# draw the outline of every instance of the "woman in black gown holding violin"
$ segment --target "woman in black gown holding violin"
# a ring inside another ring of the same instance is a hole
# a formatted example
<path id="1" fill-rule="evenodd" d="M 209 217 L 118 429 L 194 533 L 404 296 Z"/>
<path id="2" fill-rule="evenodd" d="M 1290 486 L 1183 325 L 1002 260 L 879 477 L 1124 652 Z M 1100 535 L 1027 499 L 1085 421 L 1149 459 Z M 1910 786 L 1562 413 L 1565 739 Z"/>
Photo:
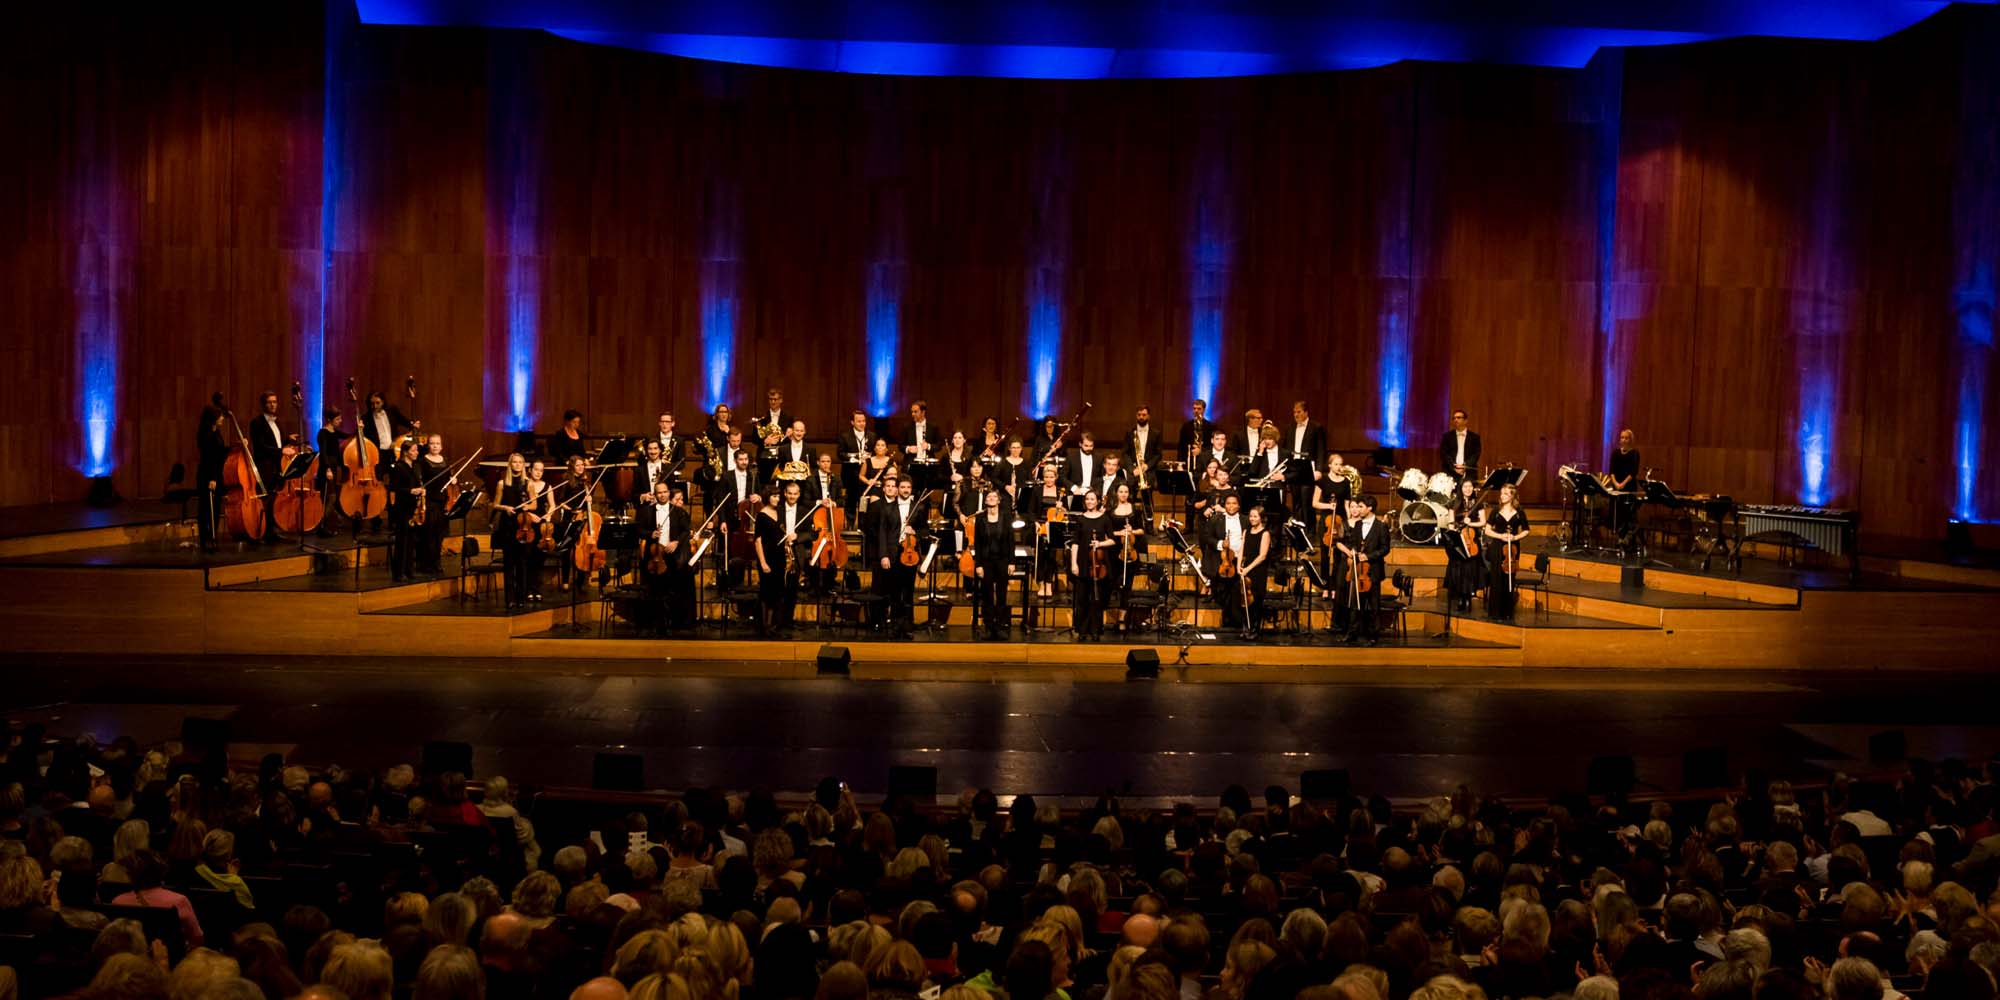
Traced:
<path id="1" fill-rule="evenodd" d="M 1521 541 L 1530 535 L 1530 526 L 1524 512 L 1518 509 L 1515 486 L 1504 485 L 1500 487 L 1499 503 L 1482 531 L 1489 542 L 1486 546 L 1489 561 L 1488 606 L 1489 616 L 1496 621 L 1512 621 L 1517 597 L 1516 583 Z"/>
<path id="2" fill-rule="evenodd" d="M 1110 589 L 1109 567 L 1117 539 L 1111 533 L 1112 521 L 1102 508 L 1099 494 L 1093 489 L 1084 494 L 1083 511 L 1070 519 L 1070 541 L 1068 547 L 1068 565 L 1071 575 L 1073 591 L 1072 630 L 1081 641 L 1099 641 L 1103 632 L 1105 599 Z M 1104 575 L 1099 575 L 1101 563 Z"/>
<path id="3" fill-rule="evenodd" d="M 1468 476 L 1459 482 L 1449 507 L 1456 524 L 1443 541 L 1447 559 L 1446 586 L 1450 600 L 1454 602 L 1458 613 L 1469 613 L 1474 595 L 1484 586 L 1486 573 L 1484 528 L 1488 525 L 1486 511 L 1480 502 L 1478 484 Z M 1464 532 L 1469 528 L 1473 533 L 1476 551 L 1466 545 Z"/>
<path id="4" fill-rule="evenodd" d="M 1034 569 L 1038 597 L 1053 598 L 1055 580 L 1059 571 L 1062 550 L 1055 547 L 1053 537 L 1058 528 L 1051 520 L 1051 510 L 1062 509 L 1061 520 L 1067 520 L 1066 493 L 1058 481 L 1058 470 L 1055 463 L 1043 464 L 1039 484 L 1022 488 L 1027 491 L 1027 509 L 1033 516 L 1036 527 L 1038 555 Z"/>

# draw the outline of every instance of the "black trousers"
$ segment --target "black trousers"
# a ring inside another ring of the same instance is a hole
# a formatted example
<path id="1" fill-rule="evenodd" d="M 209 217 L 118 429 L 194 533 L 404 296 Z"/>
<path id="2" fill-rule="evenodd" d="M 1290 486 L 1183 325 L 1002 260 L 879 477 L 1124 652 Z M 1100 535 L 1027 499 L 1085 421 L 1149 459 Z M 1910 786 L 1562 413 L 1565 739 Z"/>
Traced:
<path id="1" fill-rule="evenodd" d="M 1358 592 L 1358 605 L 1353 611 L 1349 634 L 1370 639 L 1376 638 L 1379 632 L 1380 618 L 1380 589 L 1381 583 L 1379 569 L 1371 569 L 1372 576 L 1371 586 Z M 1356 597 L 1351 584 L 1348 590 L 1349 597 Z"/>
<path id="2" fill-rule="evenodd" d="M 417 562 L 417 547 L 422 527 L 399 515 L 393 515 L 390 556 L 392 575 L 397 581 L 411 577 Z"/>
<path id="3" fill-rule="evenodd" d="M 883 615 L 885 623 L 894 628 L 906 630 L 913 627 L 914 619 L 913 611 L 916 568 L 902 566 L 895 556 L 890 555 L 891 565 L 887 570 L 880 569 L 880 561 L 876 562 L 875 581 L 877 592 L 884 596 Z"/>
<path id="4" fill-rule="evenodd" d="M 442 544 L 448 528 L 448 522 L 443 513 L 433 502 L 430 512 L 431 516 L 421 529 L 422 543 L 418 560 L 418 568 L 423 571 L 433 573 L 441 572 L 441 556 Z"/>
<path id="5" fill-rule="evenodd" d="M 989 632 L 1005 632 L 1011 625 L 1011 614 L 1006 602 L 1007 575 L 1004 567 L 985 567 L 988 576 L 976 580 L 974 587 L 982 622 Z"/>
<path id="6" fill-rule="evenodd" d="M 780 630 L 790 627 L 795 613 L 798 594 L 798 581 L 796 573 L 785 573 L 782 559 L 772 563 L 771 571 L 760 575 L 759 591 L 762 614 L 760 625 L 764 630 Z"/>

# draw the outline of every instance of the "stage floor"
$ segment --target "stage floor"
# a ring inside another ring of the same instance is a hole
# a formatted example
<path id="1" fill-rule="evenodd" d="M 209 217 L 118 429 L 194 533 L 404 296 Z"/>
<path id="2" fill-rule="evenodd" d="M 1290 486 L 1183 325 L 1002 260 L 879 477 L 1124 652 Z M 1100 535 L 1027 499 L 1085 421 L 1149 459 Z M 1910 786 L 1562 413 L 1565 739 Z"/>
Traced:
<path id="1" fill-rule="evenodd" d="M 1295 789 L 1303 769 L 1350 768 L 1358 788 L 1404 797 L 1446 793 L 1464 781 L 1488 793 L 1532 795 L 1581 789 L 1591 754 L 1631 753 L 1643 786 L 1667 792 L 1681 788 L 1681 753 L 1698 747 L 1723 749 L 1732 773 L 1751 767 L 1802 780 L 1870 769 L 1867 738 L 1883 729 L 1902 729 L 1914 756 L 1981 759 L 2000 750 L 1985 677 L 1944 674 L 1348 667 L 1313 684 L 1194 685 L 1121 680 L 1109 669 L 1100 683 L 1066 670 L 995 683 L 975 664 L 941 680 L 729 677 L 733 663 L 686 664 L 716 676 L 674 676 L 613 661 L 525 661 L 418 657 L 324 658 L 219 656 L 122 658 L 23 656 L 0 702 L 13 721 L 45 721 L 56 734 L 130 735 L 144 742 L 173 738 L 185 714 L 230 718 L 238 759 L 276 749 L 299 761 L 375 767 L 416 759 L 426 739 L 465 741 L 475 746 L 475 771 L 537 785 L 586 785 L 594 753 L 612 751 L 643 755 L 647 787 L 677 790 L 696 783 L 803 791 L 826 773 L 843 777 L 863 792 L 879 792 L 892 763 L 936 766 L 942 795 L 981 784 L 1005 792 L 1091 796 L 1108 789 L 1132 799 L 1211 798 L 1232 781 L 1257 791 L 1273 780 Z"/>

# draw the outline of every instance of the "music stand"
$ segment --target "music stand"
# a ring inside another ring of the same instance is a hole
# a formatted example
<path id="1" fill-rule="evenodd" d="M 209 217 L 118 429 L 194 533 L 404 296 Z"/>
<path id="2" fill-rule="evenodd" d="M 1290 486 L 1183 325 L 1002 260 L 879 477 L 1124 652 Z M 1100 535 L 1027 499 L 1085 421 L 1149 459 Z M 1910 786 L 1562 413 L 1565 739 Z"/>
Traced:
<path id="1" fill-rule="evenodd" d="M 1591 552 L 1596 551 L 1594 529 L 1598 522 L 1591 510 L 1590 498 L 1602 498 L 1608 505 L 1613 499 L 1610 493 L 1594 476 L 1580 473 L 1569 479 L 1578 506 L 1577 515 L 1579 526 L 1577 542 L 1579 548 Z"/>
<path id="2" fill-rule="evenodd" d="M 1201 602 L 1201 587 L 1207 584 L 1208 580 L 1201 570 L 1198 550 L 1189 543 L 1178 524 L 1170 522 L 1165 527 L 1175 554 L 1174 564 L 1178 566 L 1184 559 L 1196 581 L 1196 588 L 1194 592 L 1194 607 L 1183 638 L 1200 635 L 1198 621 Z M 1168 593 L 1173 594 L 1173 571 L 1169 569 Z M 1186 647 L 1184 646 L 1176 663 L 1186 663 Z"/>
<path id="3" fill-rule="evenodd" d="M 1186 509 L 1187 498 L 1195 493 L 1194 473 L 1184 466 L 1177 468 L 1151 470 L 1154 490 L 1162 495 L 1175 498 L 1180 511 L 1184 513 Z"/>

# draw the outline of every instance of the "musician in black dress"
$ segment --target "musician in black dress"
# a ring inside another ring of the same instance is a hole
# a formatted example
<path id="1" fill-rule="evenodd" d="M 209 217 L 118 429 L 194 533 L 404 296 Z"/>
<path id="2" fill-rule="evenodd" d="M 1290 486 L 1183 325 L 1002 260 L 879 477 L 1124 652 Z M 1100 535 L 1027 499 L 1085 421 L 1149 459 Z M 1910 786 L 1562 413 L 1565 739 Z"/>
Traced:
<path id="1" fill-rule="evenodd" d="M 497 515 L 495 533 L 501 544 L 510 607 L 520 607 L 531 601 L 540 601 L 539 582 L 543 558 L 537 540 L 521 541 L 517 534 L 525 518 L 545 519 L 551 506 L 549 494 L 542 479 L 543 467 L 541 462 L 526 464 L 519 452 L 509 456 L 509 473 L 503 480 L 494 509 Z"/>
<path id="2" fill-rule="evenodd" d="M 582 455 L 573 455 L 567 461 L 567 470 L 563 478 L 551 488 L 555 546 L 566 552 L 580 535 L 595 484 Z M 566 592 L 572 584 L 588 583 L 576 569 L 573 560 L 565 557 L 557 560 L 557 575 L 560 588 Z"/>
<path id="3" fill-rule="evenodd" d="M 1025 445 L 1017 438 L 1008 438 L 1002 448 L 1003 453 L 990 474 L 994 483 L 1008 494 L 1010 504 L 1016 509 L 1022 508 L 1024 497 L 1035 484 L 1033 462 L 1026 453 Z"/>
<path id="4" fill-rule="evenodd" d="M 1120 615 L 1119 624 L 1121 629 L 1129 626 L 1123 614 L 1134 588 L 1144 576 L 1140 557 L 1146 552 L 1147 538 L 1151 520 L 1144 506 L 1135 500 L 1133 488 L 1129 482 L 1120 481 L 1111 493 L 1112 500 L 1106 511 L 1111 536 L 1117 544 L 1110 550 L 1111 564 L 1108 579 L 1111 596 L 1110 603 L 1115 605 Z"/>
<path id="5" fill-rule="evenodd" d="M 1336 601 L 1336 627 L 1343 630 L 1346 623 L 1346 608 L 1341 601 L 1336 562 L 1340 557 L 1335 545 L 1344 534 L 1347 520 L 1346 506 L 1354 491 L 1349 469 L 1340 453 L 1329 453 L 1323 469 L 1318 471 L 1312 488 L 1311 505 L 1316 534 L 1325 541 L 1320 550 L 1322 577 L 1328 582 L 1329 591 L 1321 595 Z"/>
<path id="6" fill-rule="evenodd" d="M 216 537 L 223 514 L 222 481 L 229 448 L 221 430 L 228 419 L 226 411 L 210 405 L 202 411 L 196 434 L 198 460 L 195 481 L 199 496 L 200 508 L 197 512 L 199 541 L 206 551 L 215 551 L 217 547 Z"/>
<path id="7" fill-rule="evenodd" d="M 1243 537 L 1240 568 L 1240 581 L 1247 598 L 1247 615 L 1243 606 L 1245 599 L 1239 595 L 1239 612 L 1244 638 L 1254 638 L 1262 621 L 1266 616 L 1264 612 L 1264 597 L 1269 573 L 1276 556 L 1276 543 L 1274 535 L 1265 523 L 1265 513 L 1263 507 L 1252 507 L 1247 514 L 1247 528 Z"/>
<path id="8" fill-rule="evenodd" d="M 1488 593 L 1488 614 L 1494 621 L 1512 622 L 1517 596 L 1517 579 L 1520 544 L 1530 533 L 1530 526 L 1524 512 L 1518 508 L 1515 488 L 1511 484 L 1500 487 L 1499 502 L 1483 532 L 1491 543 L 1488 547 L 1490 566 Z"/>
<path id="9" fill-rule="evenodd" d="M 1112 524 L 1102 507 L 1100 497 L 1094 489 L 1084 493 L 1083 511 L 1070 519 L 1070 541 L 1068 547 L 1068 561 L 1073 591 L 1073 608 L 1072 629 L 1081 641 L 1098 641 L 1102 636 L 1105 601 L 1110 589 L 1109 566 L 1111 551 L 1118 543 L 1111 533 Z M 1104 576 L 1097 575 L 1100 558 L 1106 571 Z"/>
<path id="10" fill-rule="evenodd" d="M 782 495 L 763 508 L 757 521 L 757 558 L 760 575 L 759 595 L 762 612 L 758 625 L 759 636 L 783 636 L 789 633 L 797 603 L 799 570 L 811 545 L 816 533 L 810 521 L 810 507 L 801 502 L 801 483 L 790 481 L 783 484 Z"/>
<path id="11" fill-rule="evenodd" d="M 319 456 L 318 478 L 314 485 L 320 496 L 324 513 L 329 514 L 334 510 L 339 490 L 338 472 L 342 467 L 341 459 L 345 438 L 340 429 L 340 411 L 336 408 L 325 408 L 323 412 L 321 426 L 316 435 L 316 446 Z M 329 537 L 334 533 L 329 516 L 323 516 L 315 533 L 321 537 Z"/>
<path id="12" fill-rule="evenodd" d="M 703 435 L 709 442 L 708 447 L 714 452 L 720 452 L 727 448 L 732 434 L 738 432 L 732 421 L 733 414 L 729 406 L 719 403 L 714 409 L 703 431 Z"/>
<path id="13" fill-rule="evenodd" d="M 971 539 L 975 570 L 975 588 L 986 636 L 990 640 L 1004 640 L 1008 635 L 1011 623 L 1006 594 L 1013 543 L 1011 515 L 1004 510 L 1004 494 L 990 488 L 982 493 L 983 509 L 973 516 Z"/>
<path id="14" fill-rule="evenodd" d="M 416 562 L 416 571 L 436 576 L 442 573 L 441 560 L 442 546 L 447 527 L 449 470 L 441 436 L 432 433 L 425 441 L 423 451 L 415 465 L 426 493 L 426 517 L 420 528 L 420 542 Z"/>
<path id="15" fill-rule="evenodd" d="M 546 451 L 551 460 L 566 464 L 572 456 L 584 456 L 588 454 L 588 445 L 581 433 L 583 414 L 574 409 L 564 411 L 561 429 L 549 436 Z"/>
<path id="16" fill-rule="evenodd" d="M 421 525 L 414 520 L 417 512 L 417 500 L 425 491 L 417 466 L 417 442 L 409 440 L 401 445 L 388 479 L 389 503 L 388 514 L 393 532 L 390 556 L 392 579 L 399 583 L 413 576 L 417 558 L 417 549 Z"/>
<path id="17" fill-rule="evenodd" d="M 1480 500 L 1478 484 L 1469 478 L 1458 481 L 1448 508 L 1456 525 L 1446 533 L 1443 542 L 1447 557 L 1446 590 L 1458 613 L 1469 613 L 1474 595 L 1485 586 L 1484 531 L 1487 524 L 1486 510 Z M 1465 535 L 1468 530 L 1474 534 L 1473 546 L 1466 545 Z"/>
<path id="18" fill-rule="evenodd" d="M 1373 495 L 1362 497 L 1356 511 L 1358 515 L 1349 525 L 1346 538 L 1342 543 L 1343 553 L 1348 557 L 1350 574 L 1347 585 L 1356 606 L 1348 641 L 1361 641 L 1371 646 L 1376 644 L 1379 627 L 1380 593 L 1387 556 L 1391 547 L 1390 531 L 1375 515 L 1377 500 Z M 1358 573 L 1365 562 L 1369 579 L 1366 586 L 1359 585 Z"/>
<path id="19" fill-rule="evenodd" d="M 1060 567 L 1066 560 L 1054 543 L 1054 535 L 1059 529 L 1050 519 L 1051 509 L 1062 509 L 1064 513 L 1056 516 L 1067 521 L 1066 498 L 1067 494 L 1060 484 L 1055 463 L 1051 462 L 1041 466 L 1040 483 L 1027 488 L 1027 509 L 1032 513 L 1038 536 L 1037 543 L 1038 549 L 1034 572 L 1038 596 L 1045 598 L 1053 597 L 1055 584 Z"/>
<path id="20" fill-rule="evenodd" d="M 1613 527 L 1623 545 L 1629 546 L 1638 526 L 1639 506 L 1642 500 L 1641 461 L 1640 452 L 1636 449 L 1634 432 L 1628 428 L 1620 431 L 1616 450 L 1612 454 L 1609 461 L 1610 491 L 1614 494 L 1612 500 Z"/>

